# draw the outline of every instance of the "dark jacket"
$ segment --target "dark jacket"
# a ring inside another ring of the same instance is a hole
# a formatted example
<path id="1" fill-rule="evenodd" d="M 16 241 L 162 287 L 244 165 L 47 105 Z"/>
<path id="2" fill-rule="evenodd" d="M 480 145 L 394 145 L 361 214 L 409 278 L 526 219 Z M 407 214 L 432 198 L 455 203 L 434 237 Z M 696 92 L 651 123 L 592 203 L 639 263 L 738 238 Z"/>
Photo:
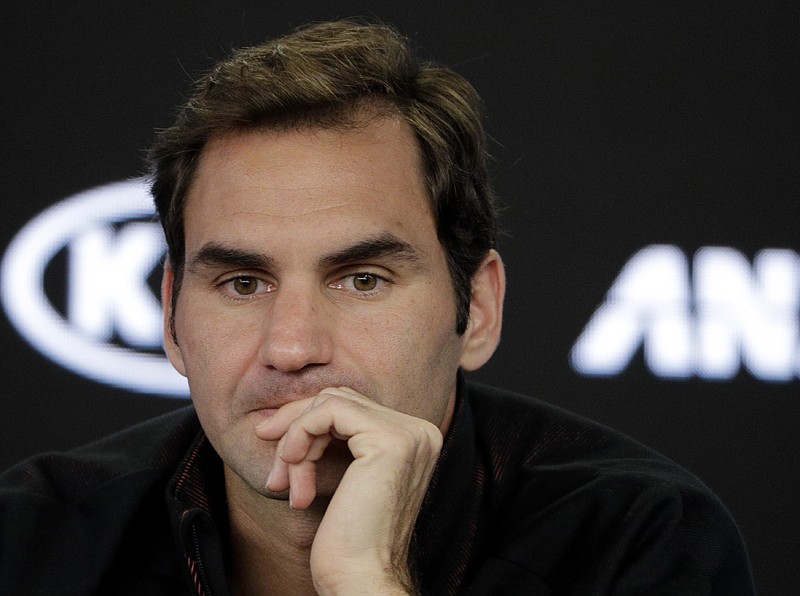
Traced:
<path id="1" fill-rule="evenodd" d="M 417 523 L 412 551 L 412 569 L 423 594 L 628 595 L 639 594 L 735 596 L 753 594 L 746 554 L 738 530 L 725 509 L 703 484 L 680 467 L 622 435 L 542 402 L 495 389 L 461 382 L 455 417 Z M 0 477 L 0 594 L 63 595 L 115 594 L 158 595 L 203 594 L 226 595 L 227 521 L 221 462 L 202 432 L 192 408 L 185 408 L 68 453 L 43 455 L 20 464 Z"/>

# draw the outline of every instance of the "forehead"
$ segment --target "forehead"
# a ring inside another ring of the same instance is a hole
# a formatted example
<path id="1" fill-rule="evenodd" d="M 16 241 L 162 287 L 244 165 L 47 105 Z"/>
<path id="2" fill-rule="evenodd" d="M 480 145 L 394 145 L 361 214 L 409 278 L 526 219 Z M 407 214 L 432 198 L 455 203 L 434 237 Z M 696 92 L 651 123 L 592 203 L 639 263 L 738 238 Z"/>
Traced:
<path id="1" fill-rule="evenodd" d="M 265 227 L 277 230 L 279 235 L 331 233 L 338 228 L 368 227 L 373 235 L 376 227 L 412 231 L 420 226 L 435 234 L 435 227 L 417 143 L 410 127 L 402 120 L 386 117 L 346 129 L 307 129 L 283 131 L 254 131 L 213 138 L 203 151 L 187 200 L 185 215 L 187 253 L 214 234 L 230 235 L 243 239 L 264 234 Z"/>

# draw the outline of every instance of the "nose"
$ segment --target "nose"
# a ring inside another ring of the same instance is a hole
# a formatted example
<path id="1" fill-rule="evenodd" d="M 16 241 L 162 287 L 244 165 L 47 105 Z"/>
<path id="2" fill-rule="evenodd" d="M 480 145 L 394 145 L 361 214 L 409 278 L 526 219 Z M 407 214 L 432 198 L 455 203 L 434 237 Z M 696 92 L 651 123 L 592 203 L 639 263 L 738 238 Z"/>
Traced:
<path id="1" fill-rule="evenodd" d="M 295 372 L 311 365 L 322 365 L 330 363 L 333 355 L 333 344 L 329 327 L 331 322 L 326 315 L 324 300 L 312 291 L 284 286 L 278 289 L 272 297 L 270 308 L 264 322 L 264 338 L 259 355 L 261 364 L 283 372 Z"/>

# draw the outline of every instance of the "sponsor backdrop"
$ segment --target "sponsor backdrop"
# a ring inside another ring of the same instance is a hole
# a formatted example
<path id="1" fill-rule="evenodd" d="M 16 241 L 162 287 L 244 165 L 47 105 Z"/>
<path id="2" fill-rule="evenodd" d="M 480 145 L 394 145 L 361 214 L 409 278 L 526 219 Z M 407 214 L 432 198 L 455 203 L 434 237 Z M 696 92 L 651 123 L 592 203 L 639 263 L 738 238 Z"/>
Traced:
<path id="1" fill-rule="evenodd" d="M 191 78 L 227 51 L 313 20 L 369 14 L 395 24 L 418 44 L 422 54 L 450 64 L 473 81 L 486 102 L 495 181 L 504 209 L 503 249 L 510 279 L 504 340 L 496 357 L 477 378 L 537 396 L 614 426 L 669 455 L 704 479 L 729 505 L 749 544 L 758 586 L 764 594 L 792 594 L 799 583 L 797 539 L 800 529 L 796 507 L 800 357 L 800 243 L 797 232 L 799 190 L 798 13 L 793 4 L 671 3 L 532 2 L 511 4 L 405 2 L 278 3 L 274 2 L 24 2 L 2 24 L 3 215 L 0 221 L 3 392 L 0 401 L 0 463 L 4 468 L 38 451 L 67 448 L 187 403 L 185 381 L 170 370 L 160 351 L 161 326 L 157 290 L 163 246 L 142 181 L 142 154 L 156 127 L 167 125 Z"/>

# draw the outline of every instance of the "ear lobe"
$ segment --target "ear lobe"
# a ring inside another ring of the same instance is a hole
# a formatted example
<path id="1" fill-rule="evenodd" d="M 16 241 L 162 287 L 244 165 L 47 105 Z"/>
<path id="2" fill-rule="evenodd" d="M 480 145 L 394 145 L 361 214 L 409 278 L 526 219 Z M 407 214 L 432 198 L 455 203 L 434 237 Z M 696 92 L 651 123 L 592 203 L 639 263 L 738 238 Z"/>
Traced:
<path id="1" fill-rule="evenodd" d="M 168 259 L 164 266 L 164 272 L 162 277 L 161 292 L 163 319 L 163 324 L 164 346 L 165 352 L 174 368 L 182 375 L 186 376 L 185 366 L 183 360 L 181 350 L 175 338 L 173 305 L 174 273 Z"/>
<path id="2" fill-rule="evenodd" d="M 473 277 L 469 324 L 464 336 L 460 365 L 464 370 L 476 370 L 485 364 L 491 357 L 499 344 L 502 322 L 503 304 L 506 284 L 504 266 L 500 256 L 493 248 L 487 255 L 478 270 Z"/>

